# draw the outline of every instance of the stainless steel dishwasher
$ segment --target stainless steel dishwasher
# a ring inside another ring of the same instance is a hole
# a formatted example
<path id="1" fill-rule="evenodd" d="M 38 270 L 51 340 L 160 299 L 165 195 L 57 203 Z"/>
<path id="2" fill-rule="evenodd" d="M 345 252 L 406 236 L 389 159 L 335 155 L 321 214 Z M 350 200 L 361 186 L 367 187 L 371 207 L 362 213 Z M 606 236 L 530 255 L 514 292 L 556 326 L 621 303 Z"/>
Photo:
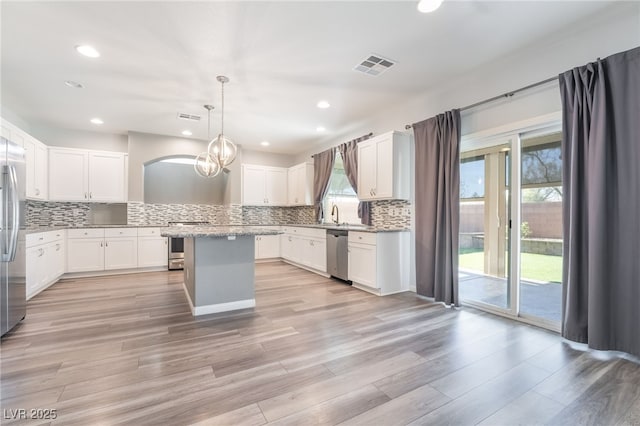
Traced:
<path id="1" fill-rule="evenodd" d="M 344 230 L 328 229 L 326 234 L 327 244 L 327 272 L 333 277 L 346 281 L 348 281 L 348 231 Z"/>

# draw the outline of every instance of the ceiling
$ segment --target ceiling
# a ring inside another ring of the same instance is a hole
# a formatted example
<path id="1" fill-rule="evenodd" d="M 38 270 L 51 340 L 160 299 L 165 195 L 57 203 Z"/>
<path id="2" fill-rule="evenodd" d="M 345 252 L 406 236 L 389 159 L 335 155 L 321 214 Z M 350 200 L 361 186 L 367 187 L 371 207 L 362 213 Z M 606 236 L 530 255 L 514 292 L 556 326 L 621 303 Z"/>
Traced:
<path id="1" fill-rule="evenodd" d="M 212 115 L 212 136 L 220 129 L 220 86 L 215 76 L 226 75 L 231 79 L 225 87 L 225 134 L 237 143 L 257 150 L 261 141 L 269 141 L 272 152 L 299 153 L 318 142 L 340 135 L 348 128 L 383 109 L 515 51 L 598 12 L 612 3 L 594 2 L 523 2 L 447 1 L 431 15 L 418 13 L 415 1 L 243 2 L 1 2 L 1 62 L 2 104 L 27 121 L 55 127 L 123 134 L 133 131 L 179 136 L 184 129 L 192 130 L 194 138 L 207 139 L 206 102 L 217 106 Z M 398 62 L 384 74 L 375 77 L 352 71 L 355 66 L 373 52 Z M 92 60 L 76 53 L 74 46 L 88 43 L 100 51 L 102 57 Z M 202 115 L 199 124 L 177 120 L 177 112 Z M 83 83 L 83 90 L 65 86 L 66 79 Z M 319 100 L 328 100 L 332 107 L 320 110 L 316 105 Z M 99 127 L 88 122 L 93 117 L 101 117 L 105 123 Z M 318 125 L 327 129 L 317 133 Z"/>

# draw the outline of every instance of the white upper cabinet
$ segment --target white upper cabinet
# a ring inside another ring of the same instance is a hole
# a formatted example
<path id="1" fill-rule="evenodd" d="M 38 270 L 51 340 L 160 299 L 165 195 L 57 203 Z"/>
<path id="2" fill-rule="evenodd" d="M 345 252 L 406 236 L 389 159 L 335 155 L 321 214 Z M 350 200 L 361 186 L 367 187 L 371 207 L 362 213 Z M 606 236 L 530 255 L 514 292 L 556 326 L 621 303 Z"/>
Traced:
<path id="1" fill-rule="evenodd" d="M 267 206 L 283 206 L 287 204 L 287 168 L 242 164 L 242 205 Z"/>
<path id="2" fill-rule="evenodd" d="M 88 172 L 89 194 L 90 201 L 113 202 L 119 202 L 126 201 L 126 165 L 125 155 L 120 153 L 93 152 L 89 152 Z"/>
<path id="3" fill-rule="evenodd" d="M 410 148 L 408 135 L 394 131 L 369 139 L 358 144 L 358 199 L 365 200 L 406 199 L 410 199 L 410 186 L 409 182 L 410 174 Z"/>
<path id="4" fill-rule="evenodd" d="M 314 168 L 313 163 L 302 163 L 288 169 L 288 205 L 296 206 L 303 205 L 313 205 L 313 190 Z"/>
<path id="5" fill-rule="evenodd" d="M 120 153 L 89 151 L 64 148 L 49 148 L 49 199 L 56 201 L 118 202 L 126 202 L 126 154 Z"/>
<path id="6" fill-rule="evenodd" d="M 4 120 L 1 120 L 1 133 L 3 137 L 21 146 L 25 149 L 26 177 L 26 196 L 28 199 L 47 200 L 47 169 L 48 161 L 47 146 L 12 124 Z"/>
<path id="7" fill-rule="evenodd" d="M 47 188 L 48 154 L 46 145 L 40 142 L 29 135 L 25 135 L 24 143 L 26 166 L 26 197 L 30 199 L 47 200 Z"/>

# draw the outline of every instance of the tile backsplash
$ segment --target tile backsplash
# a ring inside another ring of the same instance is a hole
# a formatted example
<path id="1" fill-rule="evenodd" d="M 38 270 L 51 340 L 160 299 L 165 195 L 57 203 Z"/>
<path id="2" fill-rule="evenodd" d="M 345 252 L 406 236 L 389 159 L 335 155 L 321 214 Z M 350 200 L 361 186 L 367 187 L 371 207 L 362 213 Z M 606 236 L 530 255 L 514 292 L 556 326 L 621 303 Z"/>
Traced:
<path id="1" fill-rule="evenodd" d="M 280 207 L 242 206 L 237 204 L 227 205 L 173 204 L 154 204 L 139 202 L 128 202 L 126 206 L 126 220 L 129 225 L 164 225 L 170 221 L 199 221 L 222 225 L 255 225 L 270 224 L 274 225 L 314 223 L 314 208 L 310 206 Z M 92 203 L 48 202 L 28 200 L 26 204 L 26 219 L 29 226 L 59 226 L 72 225 L 79 226 L 91 224 Z M 407 229 L 411 226 L 410 203 L 405 201 L 372 201 L 372 219 L 374 227 L 384 229 Z"/>
<path id="2" fill-rule="evenodd" d="M 372 202 L 371 209 L 372 226 L 379 229 L 410 229 L 411 225 L 411 212 L 412 210 L 410 201 L 398 200 L 394 200 L 390 201 L 376 201 Z"/>

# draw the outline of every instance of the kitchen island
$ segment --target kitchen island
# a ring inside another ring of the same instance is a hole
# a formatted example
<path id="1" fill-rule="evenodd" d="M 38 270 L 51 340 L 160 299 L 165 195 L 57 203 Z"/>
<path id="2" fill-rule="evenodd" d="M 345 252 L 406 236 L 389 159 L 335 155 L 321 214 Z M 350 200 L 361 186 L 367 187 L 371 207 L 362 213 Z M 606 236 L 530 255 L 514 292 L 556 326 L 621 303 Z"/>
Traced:
<path id="1" fill-rule="evenodd" d="M 177 237 L 184 238 L 184 289 L 190 304 L 192 314 L 195 316 L 255 307 L 255 236 L 282 234 L 280 230 L 259 227 L 241 226 L 177 226 L 164 228 L 160 231 L 163 237 Z"/>

